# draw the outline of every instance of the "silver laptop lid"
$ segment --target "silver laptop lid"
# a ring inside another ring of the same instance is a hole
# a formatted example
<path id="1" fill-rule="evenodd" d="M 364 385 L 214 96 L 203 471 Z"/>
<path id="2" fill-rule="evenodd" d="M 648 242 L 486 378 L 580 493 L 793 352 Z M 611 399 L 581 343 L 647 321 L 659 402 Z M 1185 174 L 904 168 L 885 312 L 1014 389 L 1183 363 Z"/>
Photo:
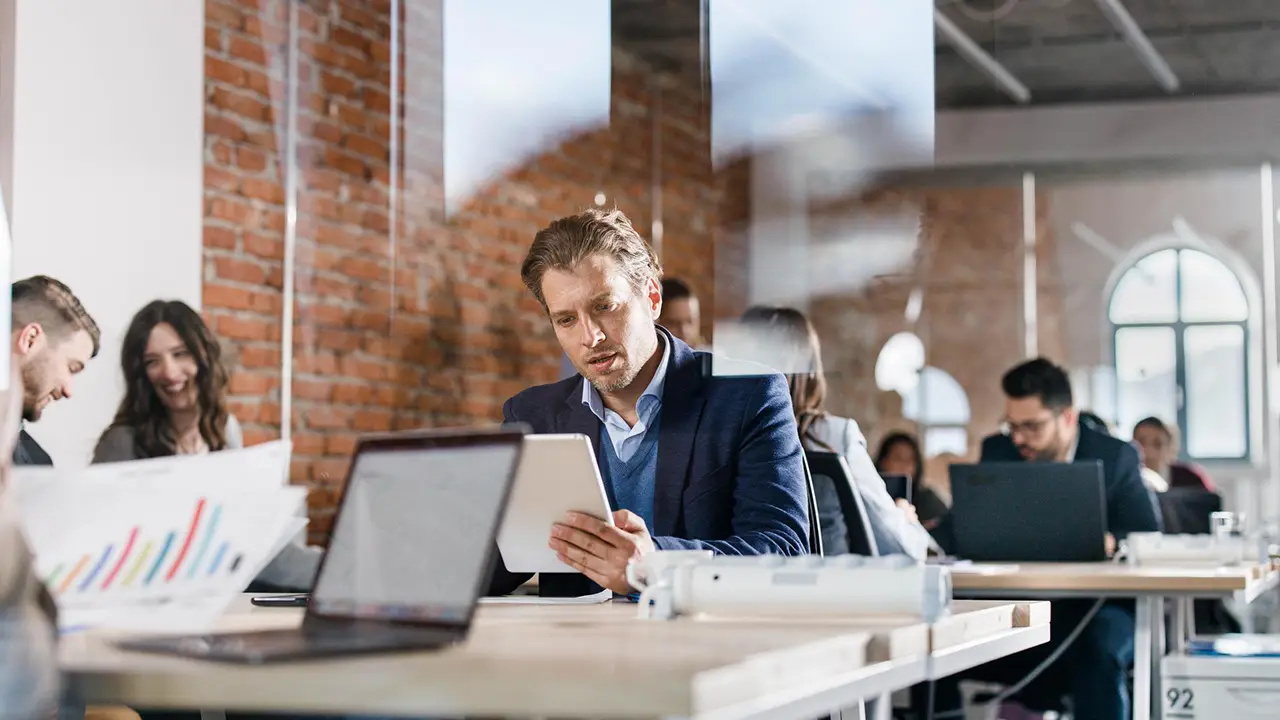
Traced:
<path id="1" fill-rule="evenodd" d="M 464 625 L 469 623 L 477 602 L 489 580 L 496 531 L 504 511 L 522 447 L 523 427 L 494 430 L 429 431 L 364 438 L 357 444 L 328 549 L 320 569 L 307 611 L 310 618 L 440 625 Z"/>

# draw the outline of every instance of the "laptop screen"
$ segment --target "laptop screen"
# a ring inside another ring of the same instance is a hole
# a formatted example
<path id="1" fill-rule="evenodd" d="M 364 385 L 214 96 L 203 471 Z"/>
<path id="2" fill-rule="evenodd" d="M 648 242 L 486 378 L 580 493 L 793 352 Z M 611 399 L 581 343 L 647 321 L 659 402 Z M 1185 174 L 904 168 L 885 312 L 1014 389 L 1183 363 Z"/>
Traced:
<path id="1" fill-rule="evenodd" d="M 485 442 L 441 447 L 363 446 L 353 461 L 345 495 L 325 559 L 311 597 L 309 611 L 318 615 L 407 622 L 465 622 L 470 616 L 482 582 L 487 582 L 489 554 L 520 448 L 519 442 Z"/>

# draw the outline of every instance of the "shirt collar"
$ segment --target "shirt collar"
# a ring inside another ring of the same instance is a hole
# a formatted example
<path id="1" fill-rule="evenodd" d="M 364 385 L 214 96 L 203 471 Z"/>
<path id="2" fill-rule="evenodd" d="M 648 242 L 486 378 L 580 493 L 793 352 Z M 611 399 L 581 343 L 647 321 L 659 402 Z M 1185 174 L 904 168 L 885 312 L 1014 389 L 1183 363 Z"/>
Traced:
<path id="1" fill-rule="evenodd" d="M 653 377 L 637 402 L 638 407 L 644 398 L 651 397 L 660 403 L 662 399 L 665 386 L 665 381 L 671 353 L 670 341 L 659 331 L 658 338 L 662 347 L 662 357 Z M 606 409 L 601 396 L 585 377 L 583 381 L 582 401 L 598 419 L 604 422 Z"/>
<path id="2" fill-rule="evenodd" d="M 1072 463 L 1075 461 L 1082 429 L 1078 428 L 1074 440 L 1069 447 L 1064 461 L 1067 463 Z"/>

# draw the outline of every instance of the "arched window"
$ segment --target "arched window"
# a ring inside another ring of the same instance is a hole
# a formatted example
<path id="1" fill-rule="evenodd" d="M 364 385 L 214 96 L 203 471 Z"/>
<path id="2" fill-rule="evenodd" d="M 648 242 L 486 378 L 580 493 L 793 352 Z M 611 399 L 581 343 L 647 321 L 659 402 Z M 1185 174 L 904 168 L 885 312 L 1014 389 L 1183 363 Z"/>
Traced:
<path id="1" fill-rule="evenodd" d="M 1182 431 L 1181 451 L 1185 457 L 1196 459 L 1243 459 L 1249 456 L 1249 412 L 1247 382 L 1249 306 L 1240 280 L 1222 261 L 1202 251 L 1188 248 L 1161 249 L 1140 259 L 1120 277 L 1109 302 L 1109 318 L 1112 325 L 1118 419 L 1121 432 L 1128 434 L 1138 420 L 1151 415 L 1176 424 Z"/>
<path id="2" fill-rule="evenodd" d="M 875 368 L 875 378 L 878 388 L 884 391 L 895 391 L 903 398 L 902 410 L 904 417 L 917 423 L 923 450 L 928 457 L 950 452 L 962 456 L 968 452 L 968 426 L 971 416 L 968 398 L 962 386 L 946 371 L 925 364 L 924 343 L 912 332 L 900 332 L 891 337 L 881 349 Z"/>
<path id="3" fill-rule="evenodd" d="M 926 366 L 920 371 L 918 383 L 903 395 L 903 415 L 918 424 L 923 441 L 924 451 L 930 458 L 945 452 L 963 456 L 968 452 L 968 427 L 971 415 L 967 395 L 961 385 L 947 372 L 932 366 Z"/>

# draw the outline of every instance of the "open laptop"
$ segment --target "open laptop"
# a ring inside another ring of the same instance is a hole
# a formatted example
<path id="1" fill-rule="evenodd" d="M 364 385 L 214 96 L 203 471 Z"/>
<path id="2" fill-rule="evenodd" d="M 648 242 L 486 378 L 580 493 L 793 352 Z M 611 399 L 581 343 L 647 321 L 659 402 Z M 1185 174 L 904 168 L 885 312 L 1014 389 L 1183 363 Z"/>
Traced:
<path id="1" fill-rule="evenodd" d="M 1072 463 L 1011 462 L 1007 463 L 957 464 L 950 466 L 952 505 L 950 516 L 957 557 L 978 562 L 1080 562 L 1105 560 L 1106 508 L 1102 461 L 1080 461 Z"/>
<path id="2" fill-rule="evenodd" d="M 257 663 L 372 652 L 434 649 L 463 641 L 469 630 L 477 601 L 489 581 L 496 533 L 506 505 L 527 428 L 507 426 L 500 430 L 427 431 L 362 438 L 356 447 L 331 538 L 300 628 L 238 633 L 133 638 L 117 642 L 124 649 L 166 653 L 226 662 Z"/>

